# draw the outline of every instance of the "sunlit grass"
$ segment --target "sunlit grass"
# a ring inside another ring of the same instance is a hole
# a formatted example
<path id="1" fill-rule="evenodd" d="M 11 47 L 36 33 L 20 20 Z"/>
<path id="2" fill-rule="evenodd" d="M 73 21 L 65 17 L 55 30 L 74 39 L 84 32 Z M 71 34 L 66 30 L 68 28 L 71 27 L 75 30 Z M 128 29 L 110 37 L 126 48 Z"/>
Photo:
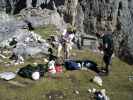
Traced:
<path id="1" fill-rule="evenodd" d="M 36 28 L 34 31 L 42 36 L 42 38 L 44 38 L 45 39 L 49 37 L 47 36 L 53 35 L 60 34 L 56 32 L 58 31 L 55 30 L 57 30 L 55 26 L 53 25 L 46 25 L 48 26 L 43 26 L 39 28 Z"/>
<path id="2" fill-rule="evenodd" d="M 46 95 L 52 91 L 61 91 L 63 94 L 63 99 L 57 98 L 51 99 L 52 100 L 92 100 L 89 95 L 90 94 L 86 91 L 90 88 L 90 89 L 95 88 L 100 89 L 105 88 L 110 98 L 110 100 L 133 100 L 133 81 L 128 81 L 128 76 L 132 74 L 133 70 L 133 66 L 131 66 L 123 62 L 116 57 L 114 58 L 113 58 L 111 70 L 110 74 L 111 75 L 102 77 L 103 81 L 103 87 L 98 86 L 94 83 L 90 82 L 90 78 L 91 80 L 96 74 L 95 72 L 88 70 L 90 71 L 80 71 L 82 70 L 74 71 L 70 71 L 64 70 L 64 72 L 58 76 L 60 76 L 59 80 L 58 78 L 53 78 L 49 79 L 48 75 L 46 72 L 45 76 L 40 79 L 41 80 L 36 81 L 18 76 L 13 80 L 25 85 L 25 87 L 18 86 L 8 83 L 8 82 L 1 79 L 0 82 L 0 95 L 1 99 L 0 100 L 50 100 L 50 98 Z M 77 59 L 88 59 L 94 61 L 98 64 L 99 67 L 101 67 L 102 55 L 98 54 L 86 49 L 84 50 L 75 50 L 71 51 L 76 54 L 75 57 Z M 0 66 L 0 72 L 8 71 L 12 71 L 14 72 L 19 68 L 31 63 L 31 64 L 35 63 L 33 62 L 44 63 L 42 59 L 28 59 L 23 65 L 13 66 L 8 67 Z M 48 37 L 49 33 L 55 32 L 55 29 L 51 28 L 51 26 L 47 28 L 41 28 L 34 30 L 38 33 L 41 34 L 43 38 L 44 38 Z M 79 95 L 78 95 L 74 93 L 75 89 L 79 91 Z"/>

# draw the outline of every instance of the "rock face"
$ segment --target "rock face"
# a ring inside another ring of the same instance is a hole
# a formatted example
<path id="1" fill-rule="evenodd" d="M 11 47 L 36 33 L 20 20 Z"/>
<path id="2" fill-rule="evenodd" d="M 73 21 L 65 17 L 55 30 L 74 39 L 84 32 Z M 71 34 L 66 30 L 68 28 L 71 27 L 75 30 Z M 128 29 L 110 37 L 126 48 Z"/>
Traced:
<path id="1" fill-rule="evenodd" d="M 95 35 L 94 33 L 98 31 L 108 31 L 113 30 L 114 40 L 115 45 L 115 49 L 116 55 L 120 57 L 122 60 L 126 60 L 127 62 L 131 64 L 133 60 L 133 43 L 132 45 L 133 39 L 133 17 L 133 0 L 79 0 L 77 5 L 77 0 L 67 0 L 74 3 L 71 3 L 71 6 L 76 8 L 76 10 L 70 9 L 66 9 L 71 11 L 71 16 L 73 16 L 72 13 L 76 15 L 74 20 L 76 20 L 75 22 L 75 26 L 77 27 L 80 34 L 90 34 Z"/>
<path id="2" fill-rule="evenodd" d="M 47 40 L 42 39 L 40 35 L 37 34 L 32 31 L 25 30 L 19 29 L 18 31 L 17 29 L 13 36 L 14 37 L 16 38 L 17 43 L 15 48 L 13 48 L 13 53 L 16 55 L 20 55 L 24 57 L 29 56 L 34 56 L 41 53 L 42 54 L 48 54 L 48 52 L 49 44 L 45 41 Z M 19 37 L 18 35 L 19 33 Z"/>
<path id="3" fill-rule="evenodd" d="M 42 10 L 38 9 L 30 8 L 29 9 L 25 9 L 20 12 L 21 13 L 17 15 L 18 17 L 18 18 L 17 20 L 14 16 L 6 14 L 6 13 L 1 11 L 0 14 L 0 41 L 5 40 L 3 39 L 8 39 L 8 37 L 12 36 L 12 32 L 13 34 L 16 30 L 17 29 L 22 29 L 26 28 L 28 29 L 30 23 L 30 27 L 36 28 L 37 27 L 46 25 L 46 26 L 50 24 L 53 25 L 55 25 L 58 29 L 62 30 L 61 29 L 66 26 L 64 21 L 62 17 L 60 17 L 59 13 L 58 13 L 55 11 L 50 10 L 46 9 Z"/>
<path id="4" fill-rule="evenodd" d="M 9 48 L 12 52 L 12 54 L 14 54 L 18 56 L 19 56 L 19 55 L 23 57 L 34 56 L 38 54 L 48 54 L 48 52 L 49 44 L 45 41 L 47 40 L 42 39 L 41 36 L 40 36 L 32 31 L 29 31 L 25 29 L 17 29 L 12 33 L 11 33 L 10 37 L 7 36 L 5 40 L 4 38 L 4 40 L 0 42 L 0 47 L 4 47 Z M 14 38 L 16 42 L 12 42 L 14 41 Z"/>
<path id="5" fill-rule="evenodd" d="M 0 48 L 8 48 L 13 51 L 13 54 L 18 55 L 20 55 L 24 57 L 31 56 L 33 56 L 37 54 L 48 54 L 48 51 L 49 45 L 46 41 L 41 38 L 42 37 L 32 31 L 30 31 L 26 29 L 23 29 L 27 27 L 27 24 L 23 21 L 20 20 L 20 21 L 16 19 L 12 16 L 7 15 L 5 12 L 1 12 L 0 15 Z M 12 47 L 13 41 L 14 38 L 16 42 L 15 43 L 17 42 L 18 43 L 13 46 Z"/>
<path id="6" fill-rule="evenodd" d="M 22 9 L 27 8 L 38 7 L 51 9 L 55 9 L 55 7 L 59 7 L 60 5 L 64 5 L 65 1 L 66 0 L 0 0 L 0 9 L 3 10 L 4 10 L 8 13 L 15 14 L 19 13 Z"/>
<path id="7" fill-rule="evenodd" d="M 27 8 L 27 9 L 32 8 L 46 8 L 58 13 L 55 14 L 57 21 L 54 21 L 54 23 L 58 23 L 57 27 L 62 21 L 61 22 L 59 18 L 64 18 L 65 23 L 70 23 L 75 26 L 77 27 L 77 29 L 79 36 L 84 34 L 88 34 L 95 35 L 94 33 L 97 31 L 105 30 L 110 31 L 108 30 L 113 30 L 114 39 L 115 43 L 115 51 L 117 56 L 124 60 L 127 60 L 127 62 L 132 63 L 133 59 L 133 32 L 133 0 L 0 0 L 0 9 L 5 11 L 9 13 L 18 13 L 22 14 L 22 9 Z M 34 25 L 38 24 L 37 23 L 33 21 L 38 20 L 43 20 L 39 17 L 29 17 L 28 20 L 29 21 L 33 23 L 33 25 Z M 39 13 L 44 11 L 45 13 L 44 9 L 37 10 Z M 43 24 L 42 23 L 50 21 L 51 20 L 49 20 L 42 22 L 41 21 L 38 23 Z M 40 15 L 44 15 L 42 12 Z M 61 26 L 63 26 L 62 23 Z M 29 10 L 32 11 L 34 10 Z M 51 16 L 46 16 L 49 17 Z"/>
<path id="8" fill-rule="evenodd" d="M 23 20 L 28 22 L 31 23 L 32 26 L 35 27 L 47 25 L 51 24 L 56 26 L 58 30 L 59 29 L 62 29 L 64 25 L 65 28 L 65 23 L 63 19 L 59 14 L 57 11 L 47 9 L 43 9 L 43 10 L 35 8 L 36 9 L 32 8 L 28 8 L 30 9 L 25 9 L 20 12 L 19 16 L 21 16 Z"/>
<path id="9" fill-rule="evenodd" d="M 104 30 L 111 30 L 115 31 L 113 32 L 115 44 L 115 50 L 117 55 L 124 60 L 126 59 L 130 64 L 133 60 L 133 43 L 132 45 L 133 39 L 133 33 L 132 35 L 133 29 L 132 30 L 133 22 L 133 11 L 132 7 L 133 3 L 133 0 L 88 0 L 90 1 L 84 0 L 82 0 L 79 2 L 81 7 L 84 14 L 84 18 L 83 22 L 84 30 L 86 34 L 94 34 L 94 32 Z"/>
<path id="10" fill-rule="evenodd" d="M 7 39 L 12 36 L 12 35 L 16 30 L 17 29 L 24 28 L 22 27 L 27 27 L 26 23 L 23 22 L 25 21 L 18 21 L 12 16 L 10 16 L 4 12 L 0 12 L 0 42 Z"/>

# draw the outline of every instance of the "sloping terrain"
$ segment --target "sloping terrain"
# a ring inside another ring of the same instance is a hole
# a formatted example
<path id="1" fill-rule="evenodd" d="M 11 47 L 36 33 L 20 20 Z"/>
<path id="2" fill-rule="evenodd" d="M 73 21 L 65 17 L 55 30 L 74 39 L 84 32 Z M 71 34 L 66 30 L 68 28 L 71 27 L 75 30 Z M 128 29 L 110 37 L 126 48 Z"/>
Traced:
<path id="1" fill-rule="evenodd" d="M 103 81 L 103 87 L 99 87 L 94 83 L 90 81 L 96 74 L 95 72 L 89 70 L 87 71 L 80 70 L 74 71 L 68 71 L 64 69 L 63 73 L 55 76 L 54 78 L 49 78 L 47 72 L 44 77 L 37 81 L 35 81 L 17 76 L 14 80 L 8 81 L 7 81 L 0 79 L 0 100 L 93 100 L 91 95 L 88 91 L 88 89 L 94 89 L 92 88 L 101 89 L 106 89 L 107 93 L 111 100 L 132 100 L 133 98 L 133 80 L 129 80 L 129 76 L 133 75 L 133 66 L 131 66 L 125 63 L 118 59 L 118 58 L 114 57 L 112 63 L 111 71 L 109 76 L 104 76 L 102 77 Z M 94 61 L 98 64 L 98 67 L 102 67 L 101 63 L 102 57 L 102 55 L 98 54 L 86 49 L 80 50 L 75 49 L 71 52 L 74 53 L 74 58 L 77 59 L 88 59 Z M 20 68 L 23 67 L 28 64 L 32 64 L 35 62 L 39 63 L 44 64 L 43 59 L 43 58 L 31 58 L 26 60 L 24 64 L 19 65 L 15 66 L 11 66 L 5 67 L 4 65 L 0 64 L 0 72 L 10 71 L 15 72 Z M 56 29 L 52 28 L 53 26 L 43 28 L 35 29 L 35 32 L 41 34 L 43 38 L 46 38 L 49 34 L 55 34 Z"/>

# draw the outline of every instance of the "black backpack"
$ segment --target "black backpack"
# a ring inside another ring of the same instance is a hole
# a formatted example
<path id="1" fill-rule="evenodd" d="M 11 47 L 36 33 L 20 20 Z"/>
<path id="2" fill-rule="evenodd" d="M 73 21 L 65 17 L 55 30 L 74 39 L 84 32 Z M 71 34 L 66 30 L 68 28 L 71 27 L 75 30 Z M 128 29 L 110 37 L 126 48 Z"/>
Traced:
<path id="1" fill-rule="evenodd" d="M 29 64 L 30 65 L 28 65 L 24 67 L 19 70 L 18 75 L 23 76 L 21 77 L 31 78 L 32 80 L 32 74 L 35 72 L 39 72 L 40 76 L 44 76 L 45 70 L 44 65 L 42 64 L 38 64 L 37 66 L 33 66 Z"/>
<path id="2" fill-rule="evenodd" d="M 103 36 L 103 50 L 108 53 L 112 54 L 114 50 L 114 46 L 113 39 L 111 34 L 107 34 Z M 108 46 L 108 48 L 105 48 L 105 44 L 109 45 Z"/>

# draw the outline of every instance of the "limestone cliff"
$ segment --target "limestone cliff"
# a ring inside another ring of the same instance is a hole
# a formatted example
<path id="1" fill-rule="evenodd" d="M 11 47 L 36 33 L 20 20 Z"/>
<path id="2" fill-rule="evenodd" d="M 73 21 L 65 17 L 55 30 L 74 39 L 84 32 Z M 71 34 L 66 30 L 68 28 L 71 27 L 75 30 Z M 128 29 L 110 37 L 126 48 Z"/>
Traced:
<path id="1" fill-rule="evenodd" d="M 115 31 L 113 33 L 114 37 L 116 54 L 121 58 L 128 61 L 130 64 L 133 60 L 133 56 L 132 58 L 133 52 L 133 27 L 133 9 L 132 9 L 133 4 L 133 0 L 80 0 L 80 6 L 81 6 L 84 13 L 84 18 L 83 22 L 84 30 L 86 34 L 94 34 L 92 33 L 96 31 L 107 30 L 111 30 Z M 78 14 L 77 16 L 79 16 Z"/>
<path id="2" fill-rule="evenodd" d="M 76 26 L 79 34 L 90 34 L 95 35 L 93 34 L 97 31 L 106 30 L 111 30 L 115 31 L 113 32 L 115 44 L 115 50 L 117 55 L 121 58 L 128 61 L 129 63 L 133 62 L 133 15 L 133 0 L 0 0 L 0 8 L 1 10 L 5 10 L 6 12 L 14 14 L 19 13 L 22 9 L 27 8 L 43 8 L 41 9 L 46 8 L 48 9 L 57 11 L 60 15 L 62 17 L 63 17 L 66 23 L 70 23 L 75 26 Z"/>

